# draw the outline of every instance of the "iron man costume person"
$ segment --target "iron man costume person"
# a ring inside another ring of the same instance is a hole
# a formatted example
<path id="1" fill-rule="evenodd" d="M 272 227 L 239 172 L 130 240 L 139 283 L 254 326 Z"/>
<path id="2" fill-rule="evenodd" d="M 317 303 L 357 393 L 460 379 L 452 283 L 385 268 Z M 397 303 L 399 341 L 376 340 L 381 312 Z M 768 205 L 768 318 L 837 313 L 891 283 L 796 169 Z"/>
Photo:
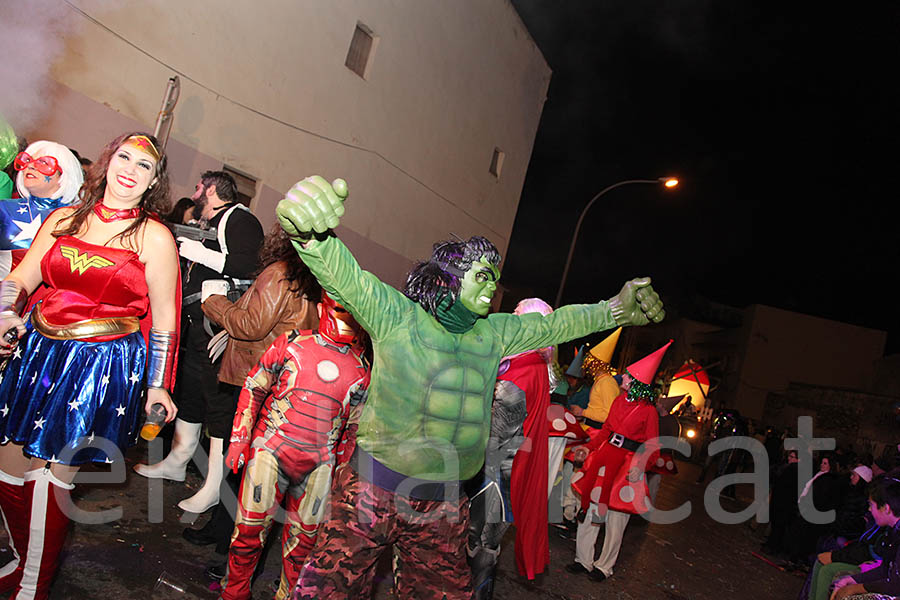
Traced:
<path id="1" fill-rule="evenodd" d="M 327 295 L 322 294 L 319 331 L 292 331 L 278 338 L 262 357 L 258 365 L 249 373 L 239 399 L 226 464 L 236 471 L 246 457 L 247 463 L 239 495 L 239 505 L 229 555 L 227 576 L 223 583 L 222 600 L 251 599 L 251 578 L 278 508 L 284 499 L 285 515 L 282 543 L 283 569 L 277 599 L 286 599 L 296 582 L 305 559 L 315 540 L 318 527 L 326 510 L 338 445 L 345 430 L 351 409 L 362 401 L 369 377 L 369 367 L 363 355 L 361 339 L 364 333 L 351 315 Z"/>

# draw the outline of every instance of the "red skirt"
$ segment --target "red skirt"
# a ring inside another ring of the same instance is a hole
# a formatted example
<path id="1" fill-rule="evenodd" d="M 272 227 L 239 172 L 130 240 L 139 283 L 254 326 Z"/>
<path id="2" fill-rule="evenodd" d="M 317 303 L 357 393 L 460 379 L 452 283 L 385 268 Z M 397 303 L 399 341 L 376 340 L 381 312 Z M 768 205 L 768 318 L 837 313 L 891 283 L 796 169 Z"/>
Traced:
<path id="1" fill-rule="evenodd" d="M 600 506 L 608 506 L 610 495 L 614 490 L 612 484 L 618 472 L 634 453 L 605 442 L 597 449 L 590 453 L 580 471 L 573 476 L 571 486 L 581 497 L 582 508 L 587 508 L 592 501 Z"/>

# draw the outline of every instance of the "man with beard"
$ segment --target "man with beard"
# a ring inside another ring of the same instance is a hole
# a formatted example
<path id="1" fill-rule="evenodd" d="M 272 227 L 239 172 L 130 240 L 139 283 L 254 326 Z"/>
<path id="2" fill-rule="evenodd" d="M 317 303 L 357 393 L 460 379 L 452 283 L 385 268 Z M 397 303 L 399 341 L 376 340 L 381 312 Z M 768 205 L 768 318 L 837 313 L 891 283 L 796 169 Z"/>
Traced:
<path id="1" fill-rule="evenodd" d="M 135 472 L 146 477 L 184 481 L 187 463 L 193 455 L 199 441 L 202 424 L 207 423 L 210 439 L 210 453 L 206 480 L 202 488 L 192 497 L 181 501 L 178 506 L 187 512 L 202 513 L 219 501 L 219 487 L 223 472 L 223 440 L 229 436 L 239 389 L 218 381 L 216 370 L 208 356 L 207 344 L 211 338 L 211 331 L 205 326 L 201 303 L 205 287 L 210 292 L 209 282 L 227 277 L 236 280 L 249 279 L 256 270 L 258 253 L 264 237 L 261 225 L 247 207 L 237 201 L 237 188 L 233 178 L 224 171 L 206 171 L 201 177 L 192 196 L 194 217 L 207 224 L 208 229 L 216 232 L 216 239 L 200 241 L 179 237 L 179 254 L 187 262 L 183 269 L 183 302 L 182 317 L 188 323 L 180 357 L 180 375 L 176 398 L 179 409 L 172 449 L 164 460 L 154 465 L 136 465 Z M 220 287 L 215 293 L 223 293 Z"/>

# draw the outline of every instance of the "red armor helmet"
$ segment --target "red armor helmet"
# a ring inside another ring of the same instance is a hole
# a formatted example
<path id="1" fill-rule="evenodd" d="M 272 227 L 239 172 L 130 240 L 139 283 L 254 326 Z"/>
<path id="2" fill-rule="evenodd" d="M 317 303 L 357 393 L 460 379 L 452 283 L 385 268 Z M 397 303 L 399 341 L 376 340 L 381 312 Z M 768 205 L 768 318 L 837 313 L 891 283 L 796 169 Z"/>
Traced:
<path id="1" fill-rule="evenodd" d="M 361 328 L 353 316 L 341 305 L 332 298 L 323 290 L 320 311 L 319 333 L 336 343 L 347 344 L 356 344 L 360 337 Z"/>

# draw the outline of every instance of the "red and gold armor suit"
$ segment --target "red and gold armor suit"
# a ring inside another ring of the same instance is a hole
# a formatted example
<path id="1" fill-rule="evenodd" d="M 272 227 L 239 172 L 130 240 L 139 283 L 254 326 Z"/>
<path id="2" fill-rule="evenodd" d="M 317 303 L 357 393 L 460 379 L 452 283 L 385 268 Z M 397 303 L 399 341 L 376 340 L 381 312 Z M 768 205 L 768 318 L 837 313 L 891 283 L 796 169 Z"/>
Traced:
<path id="1" fill-rule="evenodd" d="M 278 508 L 284 500 L 285 518 L 282 540 L 283 564 L 281 583 L 276 598 L 286 598 L 295 584 L 305 559 L 315 540 L 317 530 L 326 510 L 338 445 L 345 430 L 351 409 L 362 401 L 369 377 L 369 368 L 359 345 L 336 342 L 322 333 L 296 330 L 278 338 L 248 375 L 240 396 L 232 433 L 229 460 L 234 461 L 249 448 L 249 457 L 240 489 L 238 510 L 229 555 L 228 573 L 221 598 L 225 600 L 249 599 L 252 575 Z"/>

